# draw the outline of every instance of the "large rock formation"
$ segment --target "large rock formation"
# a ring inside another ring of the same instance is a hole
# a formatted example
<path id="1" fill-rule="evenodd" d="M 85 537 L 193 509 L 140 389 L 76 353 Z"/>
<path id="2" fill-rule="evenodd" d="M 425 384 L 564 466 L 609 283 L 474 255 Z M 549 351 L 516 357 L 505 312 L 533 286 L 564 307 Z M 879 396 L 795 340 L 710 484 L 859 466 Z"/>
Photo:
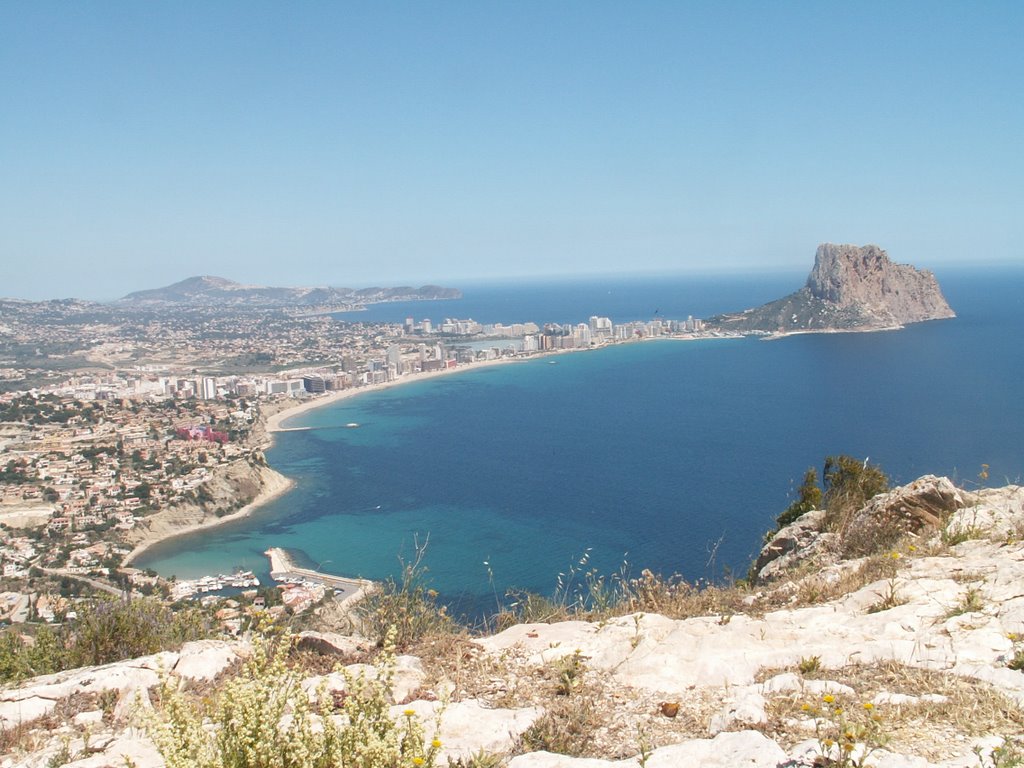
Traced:
<path id="1" fill-rule="evenodd" d="M 955 317 L 932 273 L 909 265 L 892 263 L 884 250 L 874 245 L 863 246 L 823 244 L 818 247 L 814 266 L 803 288 L 785 297 L 756 308 L 712 318 L 708 323 L 726 330 L 745 332 L 759 331 L 773 333 L 873 330 L 898 328 L 909 323 Z"/>

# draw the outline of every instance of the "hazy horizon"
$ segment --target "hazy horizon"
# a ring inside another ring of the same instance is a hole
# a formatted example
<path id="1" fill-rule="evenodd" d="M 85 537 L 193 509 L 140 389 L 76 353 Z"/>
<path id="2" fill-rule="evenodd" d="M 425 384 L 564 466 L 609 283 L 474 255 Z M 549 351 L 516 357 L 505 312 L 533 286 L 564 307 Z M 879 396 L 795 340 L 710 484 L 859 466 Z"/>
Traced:
<path id="1" fill-rule="evenodd" d="M 66 296 L 111 298 L 205 273 L 260 285 L 394 285 L 590 274 L 808 269 L 818 242 L 877 243 L 896 261 L 934 270 L 952 264 L 1023 262 L 1024 156 L 1019 150 L 1024 104 L 1012 97 L 1024 72 L 1018 50 L 1024 7 L 1017 3 L 761 4 L 564 2 L 415 4 L 185 2 L 160 6 L 116 1 L 102 4 L 7 4 L 0 7 L 0 48 L 4 182 L 0 187 L 0 295 L 30 299 Z"/>

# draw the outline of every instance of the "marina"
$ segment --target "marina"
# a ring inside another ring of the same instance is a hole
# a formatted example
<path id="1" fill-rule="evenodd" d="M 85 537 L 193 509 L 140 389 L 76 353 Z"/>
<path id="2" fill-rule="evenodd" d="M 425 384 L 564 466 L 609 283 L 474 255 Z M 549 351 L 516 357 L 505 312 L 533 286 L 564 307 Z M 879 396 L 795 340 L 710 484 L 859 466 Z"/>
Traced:
<path id="1" fill-rule="evenodd" d="M 270 561 L 270 575 L 273 580 L 286 584 L 308 584 L 333 589 L 336 599 L 341 600 L 343 604 L 350 604 L 357 601 L 374 588 L 374 582 L 364 579 L 356 579 L 324 573 L 319 570 L 308 569 L 297 566 L 286 550 L 278 547 L 273 547 L 264 552 Z"/>
<path id="2" fill-rule="evenodd" d="M 240 571 L 230 575 L 222 574 L 214 576 L 204 576 L 197 579 L 175 581 L 172 586 L 171 593 L 172 599 L 177 600 L 188 598 L 198 594 L 204 594 L 230 588 L 241 589 L 258 587 L 261 583 L 252 571 Z"/>

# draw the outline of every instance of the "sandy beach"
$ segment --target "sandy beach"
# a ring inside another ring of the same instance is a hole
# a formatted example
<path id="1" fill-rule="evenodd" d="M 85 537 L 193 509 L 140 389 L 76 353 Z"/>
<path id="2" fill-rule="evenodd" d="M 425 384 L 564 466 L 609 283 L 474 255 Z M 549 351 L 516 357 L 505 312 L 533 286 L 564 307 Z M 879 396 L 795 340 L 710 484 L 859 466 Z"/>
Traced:
<path id="1" fill-rule="evenodd" d="M 532 354 L 528 357 L 510 358 L 503 358 L 461 365 L 453 368 L 423 373 L 409 374 L 388 382 L 345 389 L 328 393 L 324 395 L 297 402 L 293 405 L 288 405 L 266 418 L 266 427 L 268 433 L 272 433 L 290 430 L 284 425 L 285 421 L 295 416 L 353 397 L 387 389 L 409 383 L 424 381 L 475 370 L 534 359 L 544 356 L 586 350 L 558 350 L 550 352 Z"/>
<path id="2" fill-rule="evenodd" d="M 280 497 L 294 486 L 294 481 L 269 467 L 262 467 L 260 471 L 263 481 L 262 489 L 251 502 L 234 513 L 220 517 L 206 517 L 196 522 L 194 513 L 182 511 L 179 515 L 168 509 L 147 519 L 151 526 L 124 560 L 124 565 L 128 566 L 143 553 L 158 543 L 200 530 L 212 528 L 247 517 L 260 507 Z M 287 405 L 265 419 L 265 427 L 270 439 L 266 447 L 272 443 L 274 433 L 289 430 L 282 424 L 286 419 L 352 397 L 409 383 L 502 364 L 517 362 L 528 358 L 500 358 L 438 371 L 408 375 L 390 382 L 347 389 Z"/>
<path id="3" fill-rule="evenodd" d="M 269 441 L 265 447 L 272 445 L 274 433 L 296 429 L 285 426 L 286 421 L 296 416 L 354 397 L 410 383 L 429 380 L 475 370 L 579 352 L 592 351 L 599 348 L 588 348 L 544 351 L 523 357 L 501 358 L 461 365 L 453 368 L 415 374 L 409 374 L 389 382 L 346 389 L 292 403 L 287 403 L 264 419 Z M 157 543 L 196 531 L 221 525 L 247 517 L 256 509 L 283 495 L 294 486 L 294 481 L 267 466 L 260 469 L 264 481 L 260 492 L 248 505 L 229 515 L 194 521 L 194 514 L 184 513 L 179 515 L 166 511 L 148 518 L 151 527 L 124 561 L 125 566 Z M 682 337 L 682 340 L 693 340 L 694 337 Z"/>
<path id="4" fill-rule="evenodd" d="M 248 504 L 233 513 L 219 517 L 210 516 L 198 522 L 191 520 L 191 514 L 175 515 L 172 511 L 166 510 L 162 513 L 164 517 L 154 520 L 157 524 L 150 528 L 123 561 L 124 566 L 129 566 L 133 560 L 156 544 L 169 539 L 201 530 L 215 527 L 247 517 L 258 508 L 283 495 L 294 486 L 294 481 L 269 467 L 262 467 L 260 471 L 263 481 L 260 493 Z"/>

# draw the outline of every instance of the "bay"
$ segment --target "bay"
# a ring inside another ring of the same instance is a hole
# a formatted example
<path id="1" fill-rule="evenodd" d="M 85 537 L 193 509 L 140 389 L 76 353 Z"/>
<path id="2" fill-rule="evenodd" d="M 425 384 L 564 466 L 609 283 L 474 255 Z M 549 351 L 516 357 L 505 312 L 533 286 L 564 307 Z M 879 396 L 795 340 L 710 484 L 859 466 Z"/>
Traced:
<path id="1" fill-rule="evenodd" d="M 586 553 L 589 566 L 607 574 L 623 567 L 712 579 L 730 570 L 741 575 L 808 466 L 819 467 L 828 453 L 868 457 L 901 483 L 925 473 L 945 474 L 970 487 L 984 462 L 990 465 L 990 484 L 1019 479 L 1024 465 L 1021 447 L 1024 308 L 1024 271 L 940 274 L 947 297 L 960 316 L 885 333 L 800 335 L 777 340 L 650 341 L 625 345 L 481 369 L 368 394 L 302 415 L 288 423 L 309 431 L 281 433 L 267 456 L 272 466 L 298 481 L 296 489 L 242 521 L 166 542 L 150 550 L 138 564 L 185 578 L 240 565 L 266 575 L 265 548 L 278 545 L 294 550 L 311 568 L 378 579 L 395 574 L 429 536 L 426 561 L 433 584 L 456 609 L 475 615 L 495 607 L 510 586 L 551 593 L 558 578 Z M 754 304 L 787 291 L 764 276 L 755 280 L 735 277 L 695 283 L 693 278 L 549 284 L 540 294 L 532 286 L 492 286 L 482 295 L 465 292 L 482 322 L 550 319 L 535 314 L 562 302 L 582 314 L 564 320 L 583 321 L 591 314 L 615 314 L 615 321 L 649 318 L 652 301 L 697 316 Z M 378 320 L 401 320 L 402 306 L 380 305 Z M 615 312 L 597 304 L 601 296 L 614 296 Z M 415 317 L 430 316 L 432 303 L 422 303 Z M 474 316 L 451 306 L 451 317 Z M 505 308 L 481 315 L 493 303 Z"/>

